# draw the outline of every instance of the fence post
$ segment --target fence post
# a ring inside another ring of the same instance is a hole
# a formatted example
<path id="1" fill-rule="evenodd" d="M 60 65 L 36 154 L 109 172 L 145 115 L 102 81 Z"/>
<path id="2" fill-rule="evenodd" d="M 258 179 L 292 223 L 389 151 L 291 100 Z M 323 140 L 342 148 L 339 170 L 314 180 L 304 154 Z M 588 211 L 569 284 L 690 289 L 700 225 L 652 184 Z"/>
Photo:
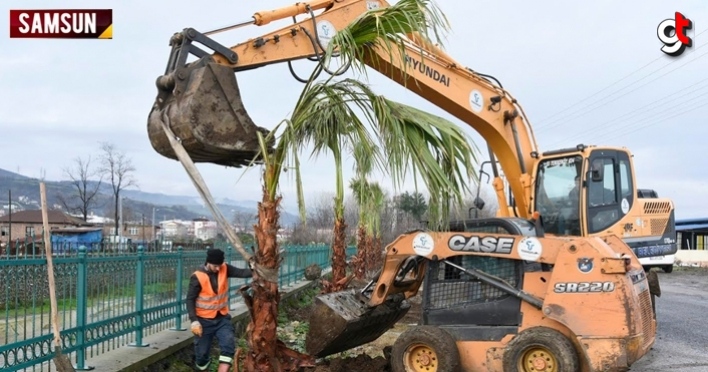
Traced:
<path id="1" fill-rule="evenodd" d="M 136 291 L 135 299 L 136 309 L 136 340 L 128 346 L 139 347 L 145 347 L 150 345 L 143 343 L 143 320 L 144 315 L 143 310 L 143 293 L 144 271 L 144 247 L 140 244 L 137 248 L 137 258 Z"/>
<path id="2" fill-rule="evenodd" d="M 183 302 L 182 298 L 183 294 L 183 289 L 182 285 L 183 277 L 183 248 L 180 244 L 177 248 L 178 257 L 176 279 L 176 302 L 175 323 L 175 327 L 170 330 L 177 331 L 184 331 L 187 329 L 182 327 L 182 306 Z"/>
<path id="3" fill-rule="evenodd" d="M 233 260 L 234 261 L 232 245 L 229 243 L 225 243 L 223 250 L 225 254 L 225 263 L 233 265 Z M 227 304 L 229 311 L 233 310 L 231 302 L 234 297 L 231 295 L 232 289 L 232 282 L 238 279 L 233 279 L 227 278 Z M 217 244 L 215 242 L 212 248 L 217 248 Z"/>
<path id="4" fill-rule="evenodd" d="M 79 245 L 78 250 L 77 279 L 77 304 L 76 315 L 77 321 L 77 342 L 78 348 L 76 352 L 76 370 L 93 370 L 94 367 L 85 366 L 85 340 L 87 317 L 87 299 L 88 295 L 87 280 L 87 254 L 85 245 Z"/>

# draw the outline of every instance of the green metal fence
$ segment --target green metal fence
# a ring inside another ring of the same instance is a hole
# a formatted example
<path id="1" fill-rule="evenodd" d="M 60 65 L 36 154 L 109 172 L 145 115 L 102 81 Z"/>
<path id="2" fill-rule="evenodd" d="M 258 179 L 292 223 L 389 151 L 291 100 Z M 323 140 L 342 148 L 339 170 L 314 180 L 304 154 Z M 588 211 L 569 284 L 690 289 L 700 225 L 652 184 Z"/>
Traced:
<path id="1" fill-rule="evenodd" d="M 179 246 L 174 252 L 149 252 L 139 246 L 136 253 L 91 253 L 83 246 L 67 254 L 53 256 L 60 327 L 64 353 L 69 354 L 78 370 L 92 370 L 92 366 L 85 365 L 87 358 L 121 347 L 145 347 L 144 337 L 163 331 L 183 331 L 188 320 L 184 301 L 190 274 L 205 261 L 204 251 L 188 251 Z M 0 370 L 9 372 L 23 370 L 48 371 L 53 354 L 53 339 L 49 300 L 46 257 L 40 254 L 26 254 L 22 256 L 3 255 L 0 259 Z M 324 268 L 330 268 L 330 248 L 326 245 L 310 246 L 282 246 L 284 257 L 280 272 L 280 288 L 286 288 L 304 279 L 304 269 L 313 262 Z M 251 279 L 230 279 L 230 305 L 243 301 L 237 290 Z M 247 267 L 240 255 L 228 245 L 216 246 L 225 250 L 227 260 L 238 267 Z M 348 247 L 347 256 L 355 255 L 355 247 Z"/>

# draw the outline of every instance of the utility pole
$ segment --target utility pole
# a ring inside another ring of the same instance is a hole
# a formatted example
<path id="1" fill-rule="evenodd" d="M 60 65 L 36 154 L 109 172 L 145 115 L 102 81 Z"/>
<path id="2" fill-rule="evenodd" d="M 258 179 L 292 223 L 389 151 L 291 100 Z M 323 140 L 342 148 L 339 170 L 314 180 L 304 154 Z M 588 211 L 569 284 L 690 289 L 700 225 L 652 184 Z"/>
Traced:
<path id="1" fill-rule="evenodd" d="M 119 197 L 118 204 L 119 209 L 118 228 L 116 233 L 117 233 L 119 240 L 119 242 L 122 242 L 122 239 L 120 239 L 122 236 L 122 229 L 123 215 L 122 198 Z"/>
<path id="2" fill-rule="evenodd" d="M 141 231 L 143 244 L 146 243 L 145 231 L 145 217 L 143 212 L 141 215 L 142 216 L 141 221 Z"/>
<path id="3" fill-rule="evenodd" d="M 153 205 L 152 214 L 152 240 L 155 241 L 156 239 L 155 219 L 155 215 L 156 209 Z"/>
<path id="4" fill-rule="evenodd" d="M 6 247 L 8 256 L 9 256 L 11 243 L 12 241 L 12 205 L 11 190 L 8 190 L 8 211 L 9 215 L 8 216 L 9 222 L 8 239 Z"/>

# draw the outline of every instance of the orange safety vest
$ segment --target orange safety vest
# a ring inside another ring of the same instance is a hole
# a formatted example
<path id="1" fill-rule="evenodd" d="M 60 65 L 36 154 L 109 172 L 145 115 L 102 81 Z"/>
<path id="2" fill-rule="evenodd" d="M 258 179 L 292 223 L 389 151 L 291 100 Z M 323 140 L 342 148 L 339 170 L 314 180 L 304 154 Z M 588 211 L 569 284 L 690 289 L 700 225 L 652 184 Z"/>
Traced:
<path id="1" fill-rule="evenodd" d="M 201 286 L 201 291 L 196 300 L 196 315 L 201 318 L 212 319 L 216 317 L 218 313 L 224 315 L 228 314 L 228 287 L 227 268 L 223 263 L 218 272 L 218 293 L 214 293 L 208 274 L 201 271 L 196 271 L 195 274 Z"/>

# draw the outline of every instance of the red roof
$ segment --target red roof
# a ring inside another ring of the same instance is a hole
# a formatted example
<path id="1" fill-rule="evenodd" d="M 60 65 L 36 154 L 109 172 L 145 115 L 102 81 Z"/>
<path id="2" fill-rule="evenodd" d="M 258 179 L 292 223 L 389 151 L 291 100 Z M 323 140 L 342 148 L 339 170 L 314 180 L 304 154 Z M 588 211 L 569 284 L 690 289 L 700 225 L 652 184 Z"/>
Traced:
<path id="1" fill-rule="evenodd" d="M 41 210 L 27 210 L 14 213 L 0 217 L 0 222 L 26 223 L 27 224 L 42 224 L 43 222 Z M 49 224 L 59 224 L 81 226 L 90 226 L 93 225 L 82 220 L 68 215 L 60 211 L 53 210 L 49 210 L 47 214 Z"/>

